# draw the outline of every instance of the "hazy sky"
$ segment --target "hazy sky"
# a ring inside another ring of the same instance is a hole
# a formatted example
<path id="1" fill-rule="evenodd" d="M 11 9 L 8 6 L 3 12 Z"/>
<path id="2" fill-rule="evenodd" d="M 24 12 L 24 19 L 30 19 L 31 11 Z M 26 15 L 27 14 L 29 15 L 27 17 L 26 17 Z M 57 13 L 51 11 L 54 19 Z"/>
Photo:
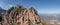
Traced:
<path id="1" fill-rule="evenodd" d="M 15 6 L 17 4 L 23 5 L 24 7 L 28 8 L 32 6 L 36 9 L 38 13 L 45 13 L 49 14 L 54 13 L 60 13 L 60 0 L 0 0 L 0 5 L 3 9 L 7 10 L 8 9 L 12 6 Z"/>

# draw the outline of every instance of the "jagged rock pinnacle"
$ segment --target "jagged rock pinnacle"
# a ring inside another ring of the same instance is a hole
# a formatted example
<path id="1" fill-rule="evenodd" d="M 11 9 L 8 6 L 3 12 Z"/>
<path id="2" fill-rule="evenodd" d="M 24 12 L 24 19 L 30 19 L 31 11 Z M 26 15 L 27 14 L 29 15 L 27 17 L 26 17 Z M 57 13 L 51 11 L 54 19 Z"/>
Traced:
<path id="1" fill-rule="evenodd" d="M 22 6 L 21 5 L 17 5 L 14 7 L 18 8 L 22 8 Z"/>

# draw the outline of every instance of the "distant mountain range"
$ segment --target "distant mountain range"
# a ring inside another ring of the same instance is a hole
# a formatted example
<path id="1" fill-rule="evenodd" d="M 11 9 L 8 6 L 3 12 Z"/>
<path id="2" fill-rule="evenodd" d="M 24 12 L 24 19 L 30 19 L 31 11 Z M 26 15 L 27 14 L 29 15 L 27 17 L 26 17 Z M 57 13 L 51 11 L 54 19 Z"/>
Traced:
<path id="1" fill-rule="evenodd" d="M 46 20 L 50 21 L 51 20 L 60 20 L 60 14 L 39 14 L 41 18 L 42 19 L 46 21 Z"/>
<path id="2" fill-rule="evenodd" d="M 0 14 L 5 11 L 7 10 L 5 10 L 0 7 Z"/>

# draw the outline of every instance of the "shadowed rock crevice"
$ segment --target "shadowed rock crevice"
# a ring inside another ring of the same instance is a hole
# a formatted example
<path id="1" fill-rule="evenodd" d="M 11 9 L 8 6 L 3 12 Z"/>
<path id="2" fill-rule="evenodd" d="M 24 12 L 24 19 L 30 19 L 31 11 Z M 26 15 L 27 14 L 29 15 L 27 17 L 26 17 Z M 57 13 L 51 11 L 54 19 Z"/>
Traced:
<path id="1" fill-rule="evenodd" d="M 0 23 L 2 20 L 2 16 L 0 16 Z"/>

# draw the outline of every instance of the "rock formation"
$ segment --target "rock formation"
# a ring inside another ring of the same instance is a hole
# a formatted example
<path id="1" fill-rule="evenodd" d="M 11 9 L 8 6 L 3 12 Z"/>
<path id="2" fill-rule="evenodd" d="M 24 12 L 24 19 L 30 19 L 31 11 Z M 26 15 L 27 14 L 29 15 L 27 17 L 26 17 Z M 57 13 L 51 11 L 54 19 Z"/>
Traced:
<path id="1" fill-rule="evenodd" d="M 21 6 L 15 6 L 17 7 L 12 7 L 8 10 L 6 12 L 2 13 L 2 21 L 1 19 L 0 25 L 43 25 L 43 23 L 42 23 L 39 15 L 38 15 L 36 10 L 32 7 L 28 9 L 25 8 Z"/>

